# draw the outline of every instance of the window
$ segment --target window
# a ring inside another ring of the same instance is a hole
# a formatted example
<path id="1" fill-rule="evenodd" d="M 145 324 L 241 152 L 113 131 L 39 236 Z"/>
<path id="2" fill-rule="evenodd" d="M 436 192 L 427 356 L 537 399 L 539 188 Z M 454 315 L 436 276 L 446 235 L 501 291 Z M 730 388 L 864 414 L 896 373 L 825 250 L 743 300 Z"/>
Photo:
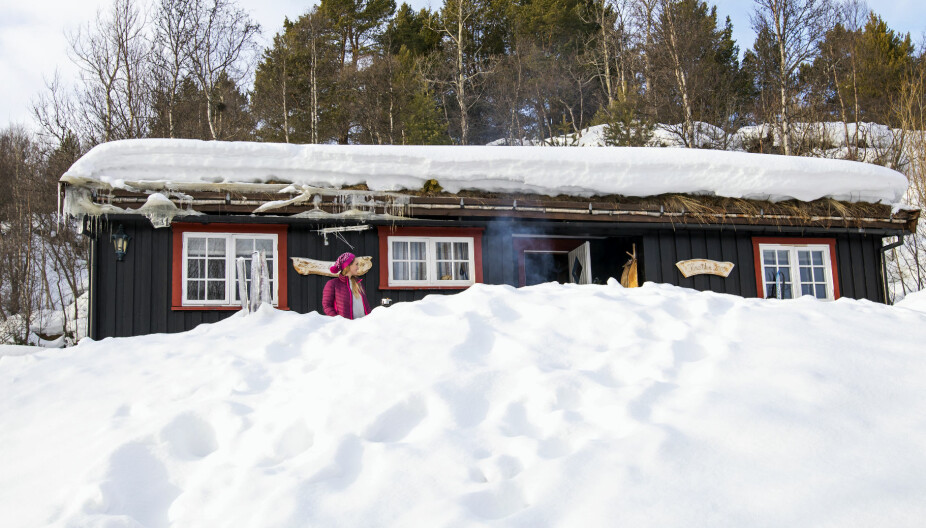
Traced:
<path id="1" fill-rule="evenodd" d="M 810 240 L 800 239 L 802 243 L 787 243 L 789 239 L 756 239 L 757 265 L 758 285 L 761 297 L 790 299 L 808 295 L 821 299 L 833 300 L 838 297 L 838 285 L 835 280 L 835 241 L 827 239 Z"/>
<path id="2" fill-rule="evenodd" d="M 482 281 L 481 264 L 481 229 L 459 228 L 385 228 L 380 228 L 380 258 L 384 265 L 380 266 L 380 288 L 426 288 L 430 289 L 453 288 L 463 288 Z"/>
<path id="3" fill-rule="evenodd" d="M 243 256 L 247 261 L 245 272 L 248 288 L 250 288 L 251 258 L 254 251 L 265 251 L 273 301 L 277 304 L 277 294 L 274 265 L 278 258 L 276 254 L 277 235 L 214 233 L 189 233 L 184 233 L 183 305 L 240 305 L 236 259 Z"/>
<path id="4" fill-rule="evenodd" d="M 275 306 L 285 308 L 285 226 L 274 226 L 214 224 L 174 224 L 174 282 L 173 309 L 235 309 L 240 307 L 240 301 L 237 271 L 237 257 L 246 258 L 245 281 L 249 289 L 251 278 L 251 257 L 254 251 L 265 251 L 270 280 L 272 299 Z"/>
<path id="5" fill-rule="evenodd" d="M 389 285 L 423 286 L 460 285 L 467 286 L 473 284 L 474 239 L 470 237 L 451 238 L 445 237 L 389 237 Z"/>

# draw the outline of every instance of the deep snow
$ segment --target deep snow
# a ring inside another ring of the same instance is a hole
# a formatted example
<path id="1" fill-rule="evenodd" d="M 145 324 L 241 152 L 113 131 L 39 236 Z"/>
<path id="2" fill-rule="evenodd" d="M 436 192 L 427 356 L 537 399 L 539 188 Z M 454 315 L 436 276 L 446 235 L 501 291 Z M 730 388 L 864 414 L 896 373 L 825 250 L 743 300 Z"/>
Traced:
<path id="1" fill-rule="evenodd" d="M 563 526 L 777 526 L 921 526 L 926 512 L 926 400 L 922 394 L 926 371 L 926 313 L 854 300 L 823 302 L 807 297 L 792 301 L 747 299 L 648 283 L 635 290 L 612 285 L 541 285 L 523 289 L 478 285 L 460 294 L 379 308 L 360 321 L 263 309 L 180 334 L 86 341 L 74 348 L 0 357 L 0 516 L 3 526 L 159 527 L 214 526 Z"/>

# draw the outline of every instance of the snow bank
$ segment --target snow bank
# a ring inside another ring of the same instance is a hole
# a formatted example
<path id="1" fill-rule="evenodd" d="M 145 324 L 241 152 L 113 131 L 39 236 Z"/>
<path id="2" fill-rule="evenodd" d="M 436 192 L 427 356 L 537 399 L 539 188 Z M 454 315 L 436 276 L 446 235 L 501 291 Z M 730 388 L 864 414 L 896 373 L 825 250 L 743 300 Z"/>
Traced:
<path id="1" fill-rule="evenodd" d="M 762 301 L 651 284 L 639 288 L 544 285 L 516 290 L 505 286 L 476 286 L 460 294 L 375 309 L 369 317 L 354 321 L 266 309 L 180 334 L 82 342 L 78 347 L 0 359 L 0 506 L 5 526 L 157 527 L 174 526 L 436 526 L 447 527 L 518 526 L 763 526 L 914 527 L 926 517 L 926 406 L 921 387 L 926 375 L 926 314 L 862 301 Z"/>
<path id="2" fill-rule="evenodd" d="M 422 188 L 428 180 L 435 179 L 449 192 L 471 189 L 492 192 L 509 192 L 583 196 L 618 194 L 629 196 L 648 196 L 666 193 L 685 193 L 774 200 L 793 199 L 809 201 L 827 196 L 840 200 L 899 204 L 908 184 L 904 175 L 883 167 L 841 160 L 790 157 L 707 150 L 616 147 L 581 149 L 543 147 L 296 145 L 237 142 L 206 142 L 194 140 L 146 139 L 118 141 L 99 145 L 75 163 L 62 177 L 62 181 L 77 185 L 98 184 L 120 188 L 139 182 L 193 183 L 202 186 L 221 183 L 279 183 L 336 188 L 364 183 L 375 192 Z"/>
<path id="3" fill-rule="evenodd" d="M 42 347 L 34 346 L 16 345 L 0 344 L 0 357 L 7 356 L 21 356 L 35 353 L 46 349 Z"/>
<path id="4" fill-rule="evenodd" d="M 904 298 L 896 303 L 895 306 L 918 311 L 926 312 L 926 290 L 908 293 Z"/>

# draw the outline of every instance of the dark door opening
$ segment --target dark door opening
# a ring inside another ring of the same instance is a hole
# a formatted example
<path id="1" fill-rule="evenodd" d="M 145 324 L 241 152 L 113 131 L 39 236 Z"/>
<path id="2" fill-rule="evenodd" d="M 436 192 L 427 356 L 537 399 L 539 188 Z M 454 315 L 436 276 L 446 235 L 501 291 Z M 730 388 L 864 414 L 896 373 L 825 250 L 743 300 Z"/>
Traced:
<path id="1" fill-rule="evenodd" d="M 569 283 L 568 268 L 568 253 L 562 252 L 536 252 L 526 251 L 524 254 L 525 285 L 528 286 L 553 281 L 561 283 Z"/>
<path id="2" fill-rule="evenodd" d="M 641 285 L 644 280 L 642 263 L 644 259 L 642 253 L 642 244 L 639 238 L 630 236 L 608 237 L 595 236 L 581 237 L 564 237 L 536 235 L 528 236 L 514 237 L 514 251 L 518 273 L 517 283 L 520 287 L 554 281 L 562 283 L 595 284 L 604 284 L 610 276 L 620 280 L 624 264 L 628 262 L 635 243 L 638 257 L 638 281 Z"/>

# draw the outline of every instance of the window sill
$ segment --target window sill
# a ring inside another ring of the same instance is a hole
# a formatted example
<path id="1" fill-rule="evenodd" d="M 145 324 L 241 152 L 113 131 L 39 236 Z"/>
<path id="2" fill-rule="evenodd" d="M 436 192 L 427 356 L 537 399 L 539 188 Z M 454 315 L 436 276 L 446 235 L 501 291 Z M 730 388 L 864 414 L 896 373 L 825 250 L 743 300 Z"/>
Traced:
<path id="1" fill-rule="evenodd" d="M 379 287 L 379 290 L 464 290 L 472 286 L 473 284 L 467 285 L 439 286 L 383 286 Z"/>
<path id="2" fill-rule="evenodd" d="M 171 311 L 238 311 L 242 309 L 240 306 L 171 306 Z M 288 306 L 275 306 L 274 308 L 279 310 L 288 311 L 290 310 Z"/>

